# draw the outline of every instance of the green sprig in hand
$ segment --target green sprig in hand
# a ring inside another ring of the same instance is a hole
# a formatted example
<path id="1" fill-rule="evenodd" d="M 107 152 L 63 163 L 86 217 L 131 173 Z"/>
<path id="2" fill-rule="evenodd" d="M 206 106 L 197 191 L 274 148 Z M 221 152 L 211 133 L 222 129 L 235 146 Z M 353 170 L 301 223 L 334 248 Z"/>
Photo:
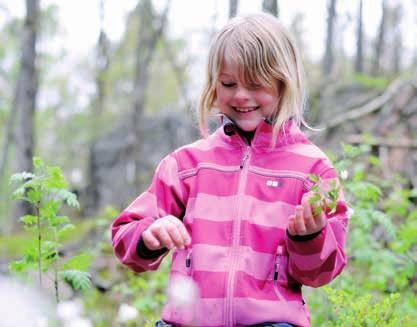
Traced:
<path id="1" fill-rule="evenodd" d="M 326 214 L 333 214 L 336 210 L 337 202 L 340 192 L 340 188 L 337 184 L 337 180 L 333 179 L 325 182 L 318 176 L 310 173 L 309 178 L 315 184 L 308 193 L 304 194 L 301 201 L 301 204 L 296 206 L 295 214 L 289 216 L 288 221 L 288 231 L 291 236 L 300 235 L 298 236 L 310 235 L 321 231 L 326 226 L 327 222 Z"/>

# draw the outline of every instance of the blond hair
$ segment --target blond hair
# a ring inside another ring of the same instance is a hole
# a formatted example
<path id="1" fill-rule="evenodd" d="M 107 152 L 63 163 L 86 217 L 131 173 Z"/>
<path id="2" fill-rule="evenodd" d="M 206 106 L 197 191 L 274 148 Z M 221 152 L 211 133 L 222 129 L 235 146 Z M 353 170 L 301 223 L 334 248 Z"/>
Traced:
<path id="1" fill-rule="evenodd" d="M 241 80 L 247 85 L 259 84 L 269 87 L 277 93 L 279 100 L 271 118 L 273 126 L 273 139 L 274 141 L 281 126 L 292 117 L 298 126 L 302 123 L 306 126 L 303 115 L 306 99 L 304 81 L 304 73 L 300 55 L 294 41 L 289 33 L 274 16 L 264 13 L 259 13 L 241 17 L 234 18 L 216 34 L 210 45 L 207 68 L 207 77 L 200 101 L 198 112 L 200 131 L 205 138 L 208 134 L 207 120 L 214 107 L 217 98 L 216 91 L 216 83 L 226 58 L 232 59 L 238 68 Z"/>

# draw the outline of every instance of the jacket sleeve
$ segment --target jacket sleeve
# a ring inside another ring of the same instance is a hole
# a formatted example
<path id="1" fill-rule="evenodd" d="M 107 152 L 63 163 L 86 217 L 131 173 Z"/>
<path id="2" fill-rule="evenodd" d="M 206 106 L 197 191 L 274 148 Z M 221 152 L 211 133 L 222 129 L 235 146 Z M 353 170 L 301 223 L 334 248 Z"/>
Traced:
<path id="1" fill-rule="evenodd" d="M 302 284 L 312 287 L 319 287 L 332 281 L 337 275 L 341 273 L 347 262 L 345 251 L 345 242 L 347 234 L 348 219 L 347 212 L 347 207 L 342 190 L 336 202 L 336 209 L 334 213 L 326 212 L 327 224 L 319 234 L 312 238 L 307 240 L 298 240 L 287 237 L 286 242 L 289 259 L 288 272 L 293 278 Z M 327 185 L 332 180 L 336 180 L 338 186 L 340 186 L 335 169 L 331 166 L 327 166 L 319 175 L 323 185 Z"/>
<path id="2" fill-rule="evenodd" d="M 143 231 L 153 223 L 155 219 L 168 215 L 172 215 L 182 220 L 184 212 L 184 200 L 180 180 L 178 174 L 178 164 L 173 154 L 170 154 L 161 161 L 157 168 L 150 186 L 147 190 L 136 198 L 114 221 L 111 226 L 112 238 L 112 244 L 115 254 L 120 261 L 136 272 L 141 272 L 149 270 L 156 270 L 159 266 L 164 256 L 168 254 L 168 250 L 158 257 L 145 259 L 139 256 L 137 252 L 137 246 Z"/>

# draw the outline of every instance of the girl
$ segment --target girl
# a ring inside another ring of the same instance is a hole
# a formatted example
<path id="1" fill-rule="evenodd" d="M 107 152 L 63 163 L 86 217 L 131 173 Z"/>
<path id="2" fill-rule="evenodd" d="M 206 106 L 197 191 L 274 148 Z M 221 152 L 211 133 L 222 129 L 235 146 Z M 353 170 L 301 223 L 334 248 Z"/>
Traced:
<path id="1" fill-rule="evenodd" d="M 215 37 L 210 47 L 206 82 L 199 107 L 199 121 L 204 138 L 171 153 L 160 162 L 150 187 L 133 202 L 112 224 L 112 236 L 114 251 L 121 262 L 137 272 L 157 269 L 163 258 L 173 249 L 170 284 L 177 276 L 188 277 L 198 286 L 199 298 L 191 304 L 192 318 L 173 301 L 167 301 L 158 326 L 309 326 L 309 313 L 301 293 L 302 285 L 317 287 L 329 283 L 341 272 L 346 263 L 344 249 L 347 227 L 347 208 L 341 192 L 335 201 L 336 205 L 331 211 L 323 200 L 313 203 L 310 199 L 317 195 L 311 189 L 317 182 L 322 191 L 338 178 L 329 160 L 298 128 L 303 121 L 304 92 L 302 66 L 299 53 L 288 33 L 272 15 L 256 14 L 231 20 Z M 212 114 L 221 114 L 223 124 L 211 135 L 207 135 L 207 117 Z"/>

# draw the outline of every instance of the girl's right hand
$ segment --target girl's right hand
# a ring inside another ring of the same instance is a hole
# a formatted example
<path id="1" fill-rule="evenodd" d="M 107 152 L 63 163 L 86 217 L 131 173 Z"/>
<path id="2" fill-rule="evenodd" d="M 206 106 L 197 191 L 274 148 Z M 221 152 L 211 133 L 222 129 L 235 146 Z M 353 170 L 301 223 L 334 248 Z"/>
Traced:
<path id="1" fill-rule="evenodd" d="M 180 249 L 183 249 L 191 244 L 191 238 L 185 227 L 185 226 L 181 220 L 171 215 L 166 216 L 155 220 L 142 234 L 142 239 L 146 247 L 151 250 L 157 250 L 165 247 L 171 250 L 174 246 Z"/>

